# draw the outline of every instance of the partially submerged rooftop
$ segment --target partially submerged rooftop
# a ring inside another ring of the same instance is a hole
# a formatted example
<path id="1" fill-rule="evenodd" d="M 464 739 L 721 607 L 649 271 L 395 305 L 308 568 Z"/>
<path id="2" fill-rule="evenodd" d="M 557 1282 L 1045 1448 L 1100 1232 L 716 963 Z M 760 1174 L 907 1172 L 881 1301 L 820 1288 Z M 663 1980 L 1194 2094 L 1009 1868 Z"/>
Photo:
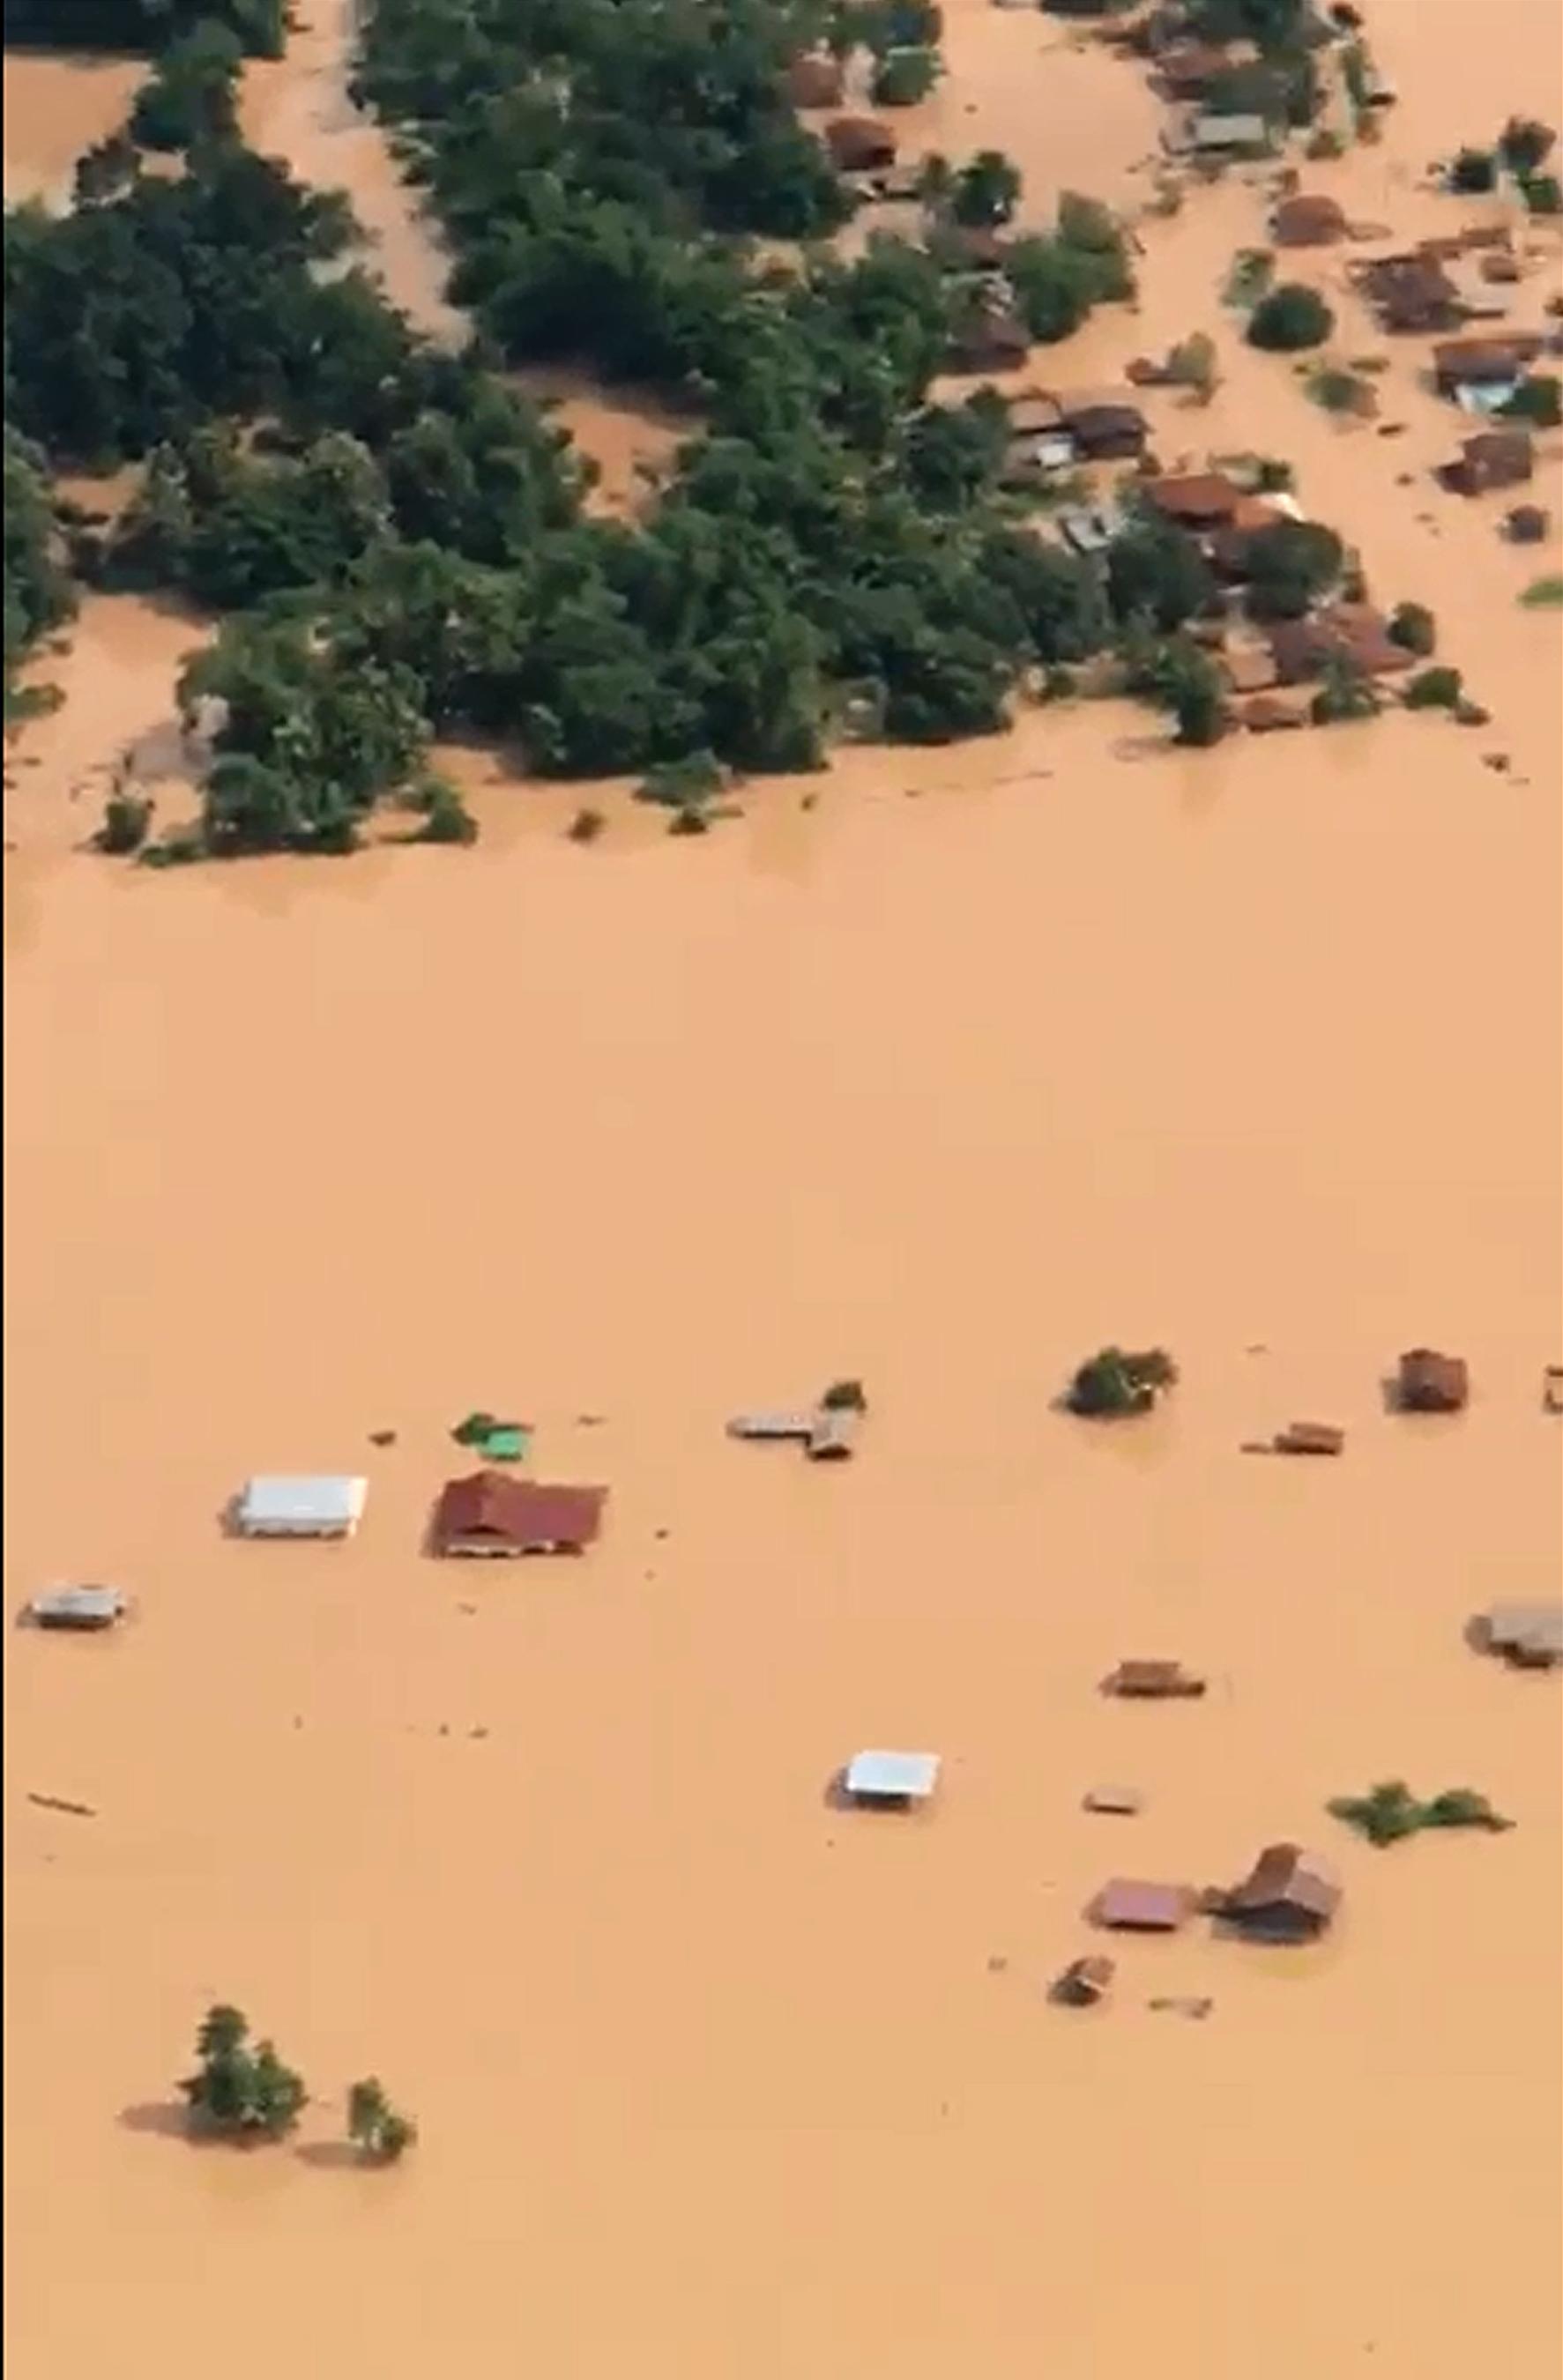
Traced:
<path id="1" fill-rule="evenodd" d="M 1091 1905 L 1090 1915 L 1095 1923 L 1109 1929 L 1137 1931 L 1175 1931 L 1185 1923 L 1195 1908 L 1198 1896 L 1190 1885 L 1130 1878 L 1113 1878 L 1101 1888 Z"/>
<path id="2" fill-rule="evenodd" d="M 1521 1667 L 1552 1667 L 1563 1662 L 1563 1601 L 1553 1603 L 1517 1603 L 1495 1606 L 1483 1617 L 1482 1633 L 1488 1648 Z"/>
<path id="3" fill-rule="evenodd" d="M 446 1483 L 436 1506 L 431 1531 L 432 1550 L 443 1556 L 579 1553 L 595 1541 L 600 1532 L 608 1489 L 596 1486 L 555 1485 L 519 1478 L 489 1468 Z"/>
<path id="4" fill-rule="evenodd" d="M 885 1804 L 904 1805 L 927 1802 L 936 1790 L 940 1766 L 939 1754 L 870 1748 L 854 1755 L 842 1776 L 844 1791 L 851 1800 Z"/>
<path id="5" fill-rule="evenodd" d="M 33 1598 L 27 1608 L 29 1616 L 39 1628 L 96 1630 L 110 1627 L 123 1616 L 127 1607 L 124 1596 L 115 1587 L 95 1585 L 79 1585 L 48 1590 Z"/>
<path id="6" fill-rule="evenodd" d="M 259 1475 L 248 1480 L 236 1506 L 236 1520 L 239 1531 L 248 1536 L 350 1536 L 356 1530 L 367 1499 L 367 1479 L 357 1475 Z"/>

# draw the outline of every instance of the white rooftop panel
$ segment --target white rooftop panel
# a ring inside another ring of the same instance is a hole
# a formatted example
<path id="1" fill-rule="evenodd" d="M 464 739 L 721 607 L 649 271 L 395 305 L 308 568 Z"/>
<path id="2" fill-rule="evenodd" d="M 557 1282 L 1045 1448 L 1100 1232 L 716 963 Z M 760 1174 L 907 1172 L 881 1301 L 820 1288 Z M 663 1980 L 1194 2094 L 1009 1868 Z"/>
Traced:
<path id="1" fill-rule="evenodd" d="M 937 1754 L 869 1749 L 854 1755 L 847 1767 L 844 1782 L 849 1794 L 869 1798 L 923 1800 L 933 1794 L 941 1763 Z"/>
<path id="2" fill-rule="evenodd" d="M 239 1518 L 242 1525 L 250 1529 L 351 1530 L 361 1516 L 368 1490 L 365 1477 L 343 1475 L 259 1475 L 248 1481 L 240 1502 Z"/>

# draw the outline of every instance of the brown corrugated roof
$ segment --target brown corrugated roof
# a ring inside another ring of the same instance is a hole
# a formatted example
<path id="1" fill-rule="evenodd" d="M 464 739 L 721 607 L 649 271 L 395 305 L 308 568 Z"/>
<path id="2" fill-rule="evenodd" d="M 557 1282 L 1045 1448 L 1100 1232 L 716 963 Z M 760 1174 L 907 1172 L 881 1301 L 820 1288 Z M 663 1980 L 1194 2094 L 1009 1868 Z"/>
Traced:
<path id="1" fill-rule="evenodd" d="M 1121 1696 L 1157 1696 L 1195 1694 L 1204 1692 L 1204 1681 L 1186 1671 L 1180 1660 L 1161 1658 L 1132 1658 L 1121 1660 L 1107 1682 L 1108 1690 Z"/>
<path id="2" fill-rule="evenodd" d="M 857 116 L 842 116 L 825 126 L 823 139 L 834 163 L 844 171 L 861 171 L 892 164 L 897 149 L 896 135 L 879 120 Z"/>
<path id="3" fill-rule="evenodd" d="M 1402 1354 L 1399 1360 L 1398 1383 L 1399 1403 L 1411 1410 L 1449 1411 L 1463 1407 L 1469 1397 L 1469 1373 L 1464 1359 L 1420 1347 Z"/>
<path id="4" fill-rule="evenodd" d="M 598 1536 L 607 1491 L 604 1488 L 553 1485 L 520 1479 L 490 1468 L 445 1484 L 436 1507 L 433 1533 L 438 1547 L 470 1538 L 491 1541 L 519 1549 L 554 1546 L 583 1548 Z"/>
<path id="5" fill-rule="evenodd" d="M 1173 1930 L 1184 1923 L 1193 1908 L 1197 1897 L 1190 1886 L 1116 1877 L 1103 1887 L 1091 1906 L 1093 1920 L 1103 1926 L 1140 1930 Z"/>
<path id="6" fill-rule="evenodd" d="M 1517 334 L 1501 337 L 1471 337 L 1444 342 L 1434 347 L 1434 370 L 1439 379 L 1479 384 L 1484 382 L 1501 382 L 1511 377 L 1539 354 L 1543 343 L 1535 334 Z"/>
<path id="7" fill-rule="evenodd" d="M 840 106 L 843 91 L 843 71 L 833 58 L 816 55 L 809 55 L 795 59 L 787 70 L 786 86 L 788 95 L 794 106 L 803 109 L 818 109 Z"/>
<path id="8" fill-rule="evenodd" d="M 1272 221 L 1272 236 L 1278 246 L 1302 247 L 1327 244 L 1344 237 L 1348 228 L 1347 215 L 1337 200 L 1326 194 L 1299 194 L 1284 200 L 1277 206 Z"/>
<path id="9" fill-rule="evenodd" d="M 1264 1849 L 1248 1876 L 1227 1895 L 1226 1905 L 1230 1913 L 1254 1915 L 1278 1907 L 1289 1907 L 1323 1921 L 1332 1915 L 1340 1900 L 1340 1888 L 1327 1870 L 1294 1843 L 1276 1843 Z"/>
<path id="10" fill-rule="evenodd" d="M 1145 481 L 1142 492 L 1147 500 L 1169 519 L 1184 523 L 1212 525 L 1230 521 L 1237 505 L 1243 500 L 1243 492 L 1223 473 L 1210 472 L 1168 475 Z"/>
<path id="11" fill-rule="evenodd" d="M 1533 469 L 1533 449 L 1530 434 L 1523 430 L 1487 430 L 1475 434 L 1462 442 L 1461 455 L 1465 466 L 1490 484 L 1514 484 L 1530 479 Z"/>
<path id="12" fill-rule="evenodd" d="M 1281 682 L 1295 684 L 1320 674 L 1330 660 L 1343 660 L 1367 676 L 1391 674 L 1410 666 L 1414 656 L 1389 636 L 1387 624 L 1370 606 L 1341 603 L 1329 607 L 1309 619 L 1278 622 L 1268 631 L 1268 639 Z"/>

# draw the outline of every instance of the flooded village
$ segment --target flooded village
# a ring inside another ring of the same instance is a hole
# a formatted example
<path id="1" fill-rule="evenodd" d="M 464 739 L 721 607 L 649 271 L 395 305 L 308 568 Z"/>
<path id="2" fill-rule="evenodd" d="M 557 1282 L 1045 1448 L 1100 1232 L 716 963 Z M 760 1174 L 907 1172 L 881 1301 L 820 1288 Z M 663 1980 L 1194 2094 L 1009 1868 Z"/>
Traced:
<path id="1" fill-rule="evenodd" d="M 627 2360 L 669 2380 L 1135 2374 L 1552 2380 L 1563 2353 L 1563 1918 L 1557 1615 L 1563 1597 L 1563 652 L 1545 588 L 1561 555 L 1563 220 L 1462 158 L 1520 119 L 1563 126 L 1556 21 L 1543 0 L 1375 0 L 1336 30 L 1311 123 L 1254 130 L 1243 46 L 1163 36 L 1154 20 L 945 0 L 939 75 L 890 104 L 880 58 L 811 51 L 793 101 L 864 186 L 843 253 L 879 232 L 956 244 L 963 335 L 931 394 L 991 429 L 1018 534 L 1105 572 L 1127 528 L 1198 565 L 1170 688 L 1129 637 L 1016 681 L 1001 733 L 897 744 L 846 713 L 822 769 L 731 771 L 686 838 L 636 778 L 529 775 L 513 743 L 438 723 L 432 757 L 477 827 L 471 848 L 415 847 L 392 800 L 339 859 L 281 853 L 160 869 L 93 847 L 111 797 L 151 799 L 154 837 L 190 832 L 212 753 L 179 677 L 220 627 L 187 589 L 91 584 L 20 673 L 59 697 L 7 725 L 6 820 L 6 1507 L 7 2348 L 30 2380 L 123 2363 L 269 2374 L 284 2312 L 296 2361 L 400 2380 L 440 2362 L 592 2380 Z M 386 294 L 443 354 L 469 333 L 447 244 L 383 126 L 353 102 L 355 11 L 302 0 L 281 56 L 244 63 L 239 128 L 309 185 L 346 189 Z M 701 424 L 648 387 L 553 359 L 512 373 L 593 467 L 585 511 L 612 530 L 653 517 Z M 146 61 L 6 51 L 6 202 L 69 206 L 74 161 L 125 120 Z M 197 2027 L 240 2010 L 309 2088 L 261 2146 L 191 2138 Z M 1123 225 L 1134 288 L 1046 342 L 1009 319 L 1071 192 Z M 1004 221 L 957 225 L 923 170 L 997 151 L 1022 175 Z M 55 484 L 108 538 L 145 488 L 135 463 Z M 380 2075 L 418 2135 L 382 2159 L 362 2092 Z"/>

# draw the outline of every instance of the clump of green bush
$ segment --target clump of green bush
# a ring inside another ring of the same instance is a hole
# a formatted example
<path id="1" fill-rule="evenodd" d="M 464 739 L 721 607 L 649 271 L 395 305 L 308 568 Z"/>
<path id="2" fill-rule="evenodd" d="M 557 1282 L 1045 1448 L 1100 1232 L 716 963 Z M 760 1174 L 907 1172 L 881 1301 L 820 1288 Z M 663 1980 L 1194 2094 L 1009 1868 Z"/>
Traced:
<path id="1" fill-rule="evenodd" d="M 1109 1346 L 1083 1363 L 1074 1373 L 1065 1402 L 1070 1411 L 1084 1417 L 1118 1417 L 1146 1413 L 1153 1408 L 1159 1394 L 1178 1382 L 1178 1369 L 1170 1355 L 1161 1348 L 1133 1353 Z"/>
<path id="2" fill-rule="evenodd" d="M 1460 705 L 1463 691 L 1462 677 L 1459 670 L 1444 665 L 1436 665 L 1416 673 L 1405 686 L 1403 699 L 1405 707 L 1412 710 L 1436 708 L 1456 710 Z"/>
<path id="3" fill-rule="evenodd" d="M 1245 334 L 1249 344 L 1266 352 L 1292 353 L 1323 345 L 1330 336 L 1335 325 L 1334 313 L 1320 293 L 1304 284 L 1279 284 L 1258 301 L 1250 318 Z"/>
<path id="4" fill-rule="evenodd" d="M 1418 1801 L 1402 1779 L 1377 1783 L 1365 1796 L 1335 1798 L 1327 1804 L 1330 1814 L 1381 1848 L 1424 1830 L 1472 1828 L 1494 1832 L 1509 1830 L 1514 1822 L 1495 1812 L 1485 1796 L 1468 1789 L 1450 1789 L 1424 1803 Z"/>

